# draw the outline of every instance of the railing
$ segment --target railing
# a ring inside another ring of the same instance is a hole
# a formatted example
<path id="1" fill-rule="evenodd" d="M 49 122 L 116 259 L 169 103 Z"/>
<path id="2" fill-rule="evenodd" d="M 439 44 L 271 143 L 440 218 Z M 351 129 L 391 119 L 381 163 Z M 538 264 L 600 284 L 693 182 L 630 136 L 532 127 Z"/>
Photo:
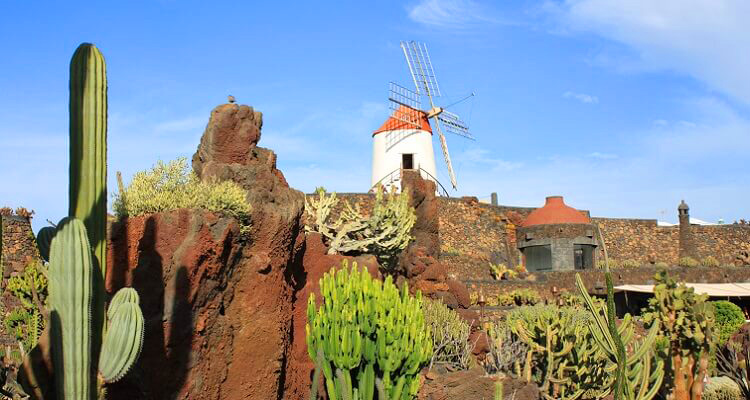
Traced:
<path id="1" fill-rule="evenodd" d="M 399 167 L 386 175 L 373 185 L 370 189 L 370 191 L 374 190 L 378 185 L 384 184 L 384 182 L 391 183 L 399 181 L 401 178 L 403 169 Z M 423 172 L 432 180 L 437 184 L 438 190 L 439 195 L 446 197 L 450 197 L 449 193 L 441 183 L 434 176 L 424 169 L 420 167 L 414 171 Z M 395 175 L 397 175 L 398 179 L 395 179 Z"/>

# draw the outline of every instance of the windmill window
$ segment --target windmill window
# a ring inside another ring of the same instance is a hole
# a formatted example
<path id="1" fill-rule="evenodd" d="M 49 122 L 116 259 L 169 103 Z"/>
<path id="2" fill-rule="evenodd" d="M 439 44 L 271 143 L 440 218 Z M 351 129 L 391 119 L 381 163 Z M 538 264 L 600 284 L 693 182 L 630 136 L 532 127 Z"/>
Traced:
<path id="1" fill-rule="evenodd" d="M 413 154 L 402 154 L 402 168 L 405 169 L 410 169 L 408 170 L 414 169 Z"/>

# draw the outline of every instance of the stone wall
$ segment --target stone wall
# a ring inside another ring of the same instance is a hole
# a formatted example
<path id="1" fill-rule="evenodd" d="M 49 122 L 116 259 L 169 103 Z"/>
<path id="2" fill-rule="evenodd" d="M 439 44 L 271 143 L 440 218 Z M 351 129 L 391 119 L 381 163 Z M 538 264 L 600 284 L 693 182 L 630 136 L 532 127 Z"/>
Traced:
<path id="1" fill-rule="evenodd" d="M 2 230 L 0 237 L 0 241 L 2 245 L 2 252 L 1 265 L 4 279 L 8 277 L 15 272 L 22 271 L 30 259 L 39 259 L 39 254 L 36 245 L 34 236 L 29 219 L 19 216 L 14 215 L 10 216 L 0 216 L 0 223 Z"/>
<path id="2" fill-rule="evenodd" d="M 438 197 L 438 205 L 441 260 L 445 261 L 449 274 L 463 280 L 473 280 L 492 279 L 488 263 L 503 263 L 509 266 L 517 265 L 520 261 L 520 253 L 516 247 L 517 223 L 535 209 L 527 207 L 497 206 L 479 202 L 474 197 L 456 198 Z M 600 227 L 611 258 L 618 261 L 633 260 L 645 265 L 661 262 L 673 265 L 678 263 L 680 250 L 679 226 L 662 227 L 653 219 L 602 218 L 594 216 L 592 222 Z M 731 264 L 737 252 L 745 246 L 750 246 L 750 226 L 728 224 L 712 226 L 700 226 L 694 225 L 690 227 L 696 255 L 700 258 L 714 256 L 723 264 Z M 375 195 L 359 193 L 339 193 L 338 197 L 358 206 L 365 214 L 371 210 Z M 581 210 L 588 217 L 589 211 Z M 601 258 L 601 249 L 596 258 Z"/>

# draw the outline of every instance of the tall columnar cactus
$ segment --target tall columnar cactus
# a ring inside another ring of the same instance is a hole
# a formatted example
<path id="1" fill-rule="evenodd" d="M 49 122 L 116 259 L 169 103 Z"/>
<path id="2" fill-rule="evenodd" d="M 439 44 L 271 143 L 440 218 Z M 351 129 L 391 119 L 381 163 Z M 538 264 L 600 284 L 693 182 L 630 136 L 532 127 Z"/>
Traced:
<path id="1" fill-rule="evenodd" d="M 508 323 L 513 331 L 529 348 L 526 358 L 523 373 L 527 381 L 531 381 L 532 377 L 537 377 L 537 383 L 545 399 L 563 399 L 568 400 L 577 399 L 584 395 L 603 397 L 608 393 L 613 382 L 612 374 L 614 366 L 608 365 L 602 351 L 596 344 L 595 338 L 587 328 L 591 322 L 587 314 L 576 309 L 550 306 L 534 306 L 516 309 L 508 315 Z"/>
<path id="2" fill-rule="evenodd" d="M 106 233 L 107 191 L 106 187 L 107 173 L 106 145 L 107 135 L 107 82 L 105 61 L 100 51 L 91 43 L 82 43 L 75 52 L 70 63 L 70 91 L 69 110 L 70 150 L 69 215 L 83 221 L 89 234 L 89 240 L 94 250 L 95 259 L 103 277 L 106 276 Z"/>
<path id="3" fill-rule="evenodd" d="M 424 322 L 421 293 L 411 297 L 405 284 L 399 291 L 388 276 L 384 282 L 371 278 L 366 269 L 358 269 L 355 262 L 350 271 L 345 260 L 341 269 L 326 273 L 319 283 L 322 299 L 320 307 L 316 307 L 315 295 L 311 295 L 308 302 L 306 333 L 309 356 L 315 361 L 319 352 L 323 355 L 322 369 L 325 377 L 327 392 L 330 400 L 373 400 L 377 386 L 391 400 L 409 400 L 415 397 L 419 388 L 418 373 L 431 357 L 432 349 L 430 333 Z"/>
<path id="4" fill-rule="evenodd" d="M 597 306 L 588 293 L 578 273 L 576 279 L 576 284 L 583 299 L 586 307 L 593 317 L 595 324 L 590 325 L 591 331 L 594 335 L 598 344 L 605 354 L 609 361 L 625 371 L 624 376 L 622 397 L 627 400 L 650 400 L 657 395 L 664 377 L 664 362 L 656 356 L 654 348 L 655 340 L 659 331 L 659 323 L 653 324 L 644 340 L 638 342 L 634 338 L 634 329 L 631 316 L 627 314 L 617 329 L 617 335 L 623 340 L 623 345 L 632 351 L 623 358 L 618 350 L 617 344 L 609 329 L 609 322 L 612 317 L 609 313 L 602 313 L 601 307 Z"/>
<path id="5" fill-rule="evenodd" d="M 92 353 L 92 338 L 95 328 L 92 322 L 92 308 L 97 296 L 94 292 L 95 268 L 86 228 L 80 220 L 73 218 L 65 218 L 59 224 L 51 246 L 49 276 L 49 300 L 51 331 L 51 342 L 57 398 L 89 400 L 96 397 L 95 388 L 103 382 L 113 382 L 123 377 L 136 360 L 141 350 L 144 330 L 144 320 L 139 306 L 137 293 L 133 289 L 125 288 L 116 293 L 107 312 L 108 328 L 100 353 Z M 91 372 L 94 361 L 98 361 L 99 379 L 95 380 Z"/>

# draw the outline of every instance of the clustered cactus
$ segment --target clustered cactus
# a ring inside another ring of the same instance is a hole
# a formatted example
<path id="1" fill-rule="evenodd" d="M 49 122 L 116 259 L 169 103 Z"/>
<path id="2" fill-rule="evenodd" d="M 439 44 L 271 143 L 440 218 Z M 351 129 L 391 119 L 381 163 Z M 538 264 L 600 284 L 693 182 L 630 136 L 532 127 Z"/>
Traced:
<path id="1" fill-rule="evenodd" d="M 508 314 L 508 324 L 515 335 L 529 346 L 522 369 L 522 376 L 529 383 L 535 375 L 542 394 L 547 399 L 577 399 L 583 396 L 601 398 L 608 394 L 614 379 L 612 375 L 614 367 L 608 364 L 603 351 L 596 343 L 596 338 L 589 329 L 591 318 L 586 312 L 577 309 L 544 305 L 522 307 Z"/>
<path id="2" fill-rule="evenodd" d="M 708 370 L 710 354 L 715 341 L 713 306 L 707 302 L 707 295 L 696 294 L 693 288 L 689 288 L 683 284 L 678 284 L 662 270 L 656 276 L 657 283 L 654 288 L 654 296 L 649 302 L 649 307 L 644 315 L 644 319 L 647 324 L 660 324 L 659 337 L 664 346 L 668 386 L 674 399 L 679 400 L 700 400 L 703 389 L 703 382 Z"/>
<path id="3" fill-rule="evenodd" d="M 448 308 L 442 301 L 424 298 L 423 309 L 425 322 L 431 333 L 433 352 L 430 362 L 430 368 L 435 364 L 447 365 L 452 369 L 460 370 L 469 368 L 474 344 L 469 339 L 471 329 L 468 323 L 456 312 Z"/>
<path id="4" fill-rule="evenodd" d="M 329 247 L 329 254 L 366 253 L 375 255 L 381 265 L 387 270 L 395 268 L 398 254 L 412 241 L 411 230 L 417 220 L 414 208 L 409 205 L 409 198 L 407 194 L 398 194 L 393 191 L 386 195 L 381 185 L 376 192 L 376 196 L 372 211 L 369 215 L 365 215 L 358 206 L 352 207 L 348 202 L 344 202 L 344 206 L 336 220 L 331 221 L 331 213 L 339 201 L 334 193 L 327 195 L 324 190 L 317 190 L 318 197 L 304 200 L 307 217 L 306 231 L 320 233 Z"/>
<path id="5" fill-rule="evenodd" d="M 309 297 L 307 314 L 306 337 L 309 355 L 312 360 L 317 360 L 322 353 L 323 362 L 319 363 L 325 377 L 328 398 L 332 400 L 370 400 L 374 399 L 409 400 L 416 396 L 420 383 L 418 373 L 432 356 L 432 339 L 424 320 L 421 293 L 411 296 L 405 283 L 399 291 L 388 276 L 384 282 L 372 278 L 364 267 L 361 271 L 354 262 L 350 270 L 345 260 L 341 268 L 325 274 L 320 281 L 321 305 L 317 308 L 314 293 Z M 375 390 L 381 393 L 376 398 Z"/>
<path id="6" fill-rule="evenodd" d="M 44 302 L 47 296 L 48 281 L 42 269 L 43 267 L 37 262 L 31 262 L 25 268 L 22 274 L 10 277 L 6 286 L 6 290 L 19 301 L 20 305 L 12 310 L 5 318 L 4 323 L 7 332 L 13 332 L 19 343 L 21 356 L 35 346 L 46 324 L 44 317 Z"/>

